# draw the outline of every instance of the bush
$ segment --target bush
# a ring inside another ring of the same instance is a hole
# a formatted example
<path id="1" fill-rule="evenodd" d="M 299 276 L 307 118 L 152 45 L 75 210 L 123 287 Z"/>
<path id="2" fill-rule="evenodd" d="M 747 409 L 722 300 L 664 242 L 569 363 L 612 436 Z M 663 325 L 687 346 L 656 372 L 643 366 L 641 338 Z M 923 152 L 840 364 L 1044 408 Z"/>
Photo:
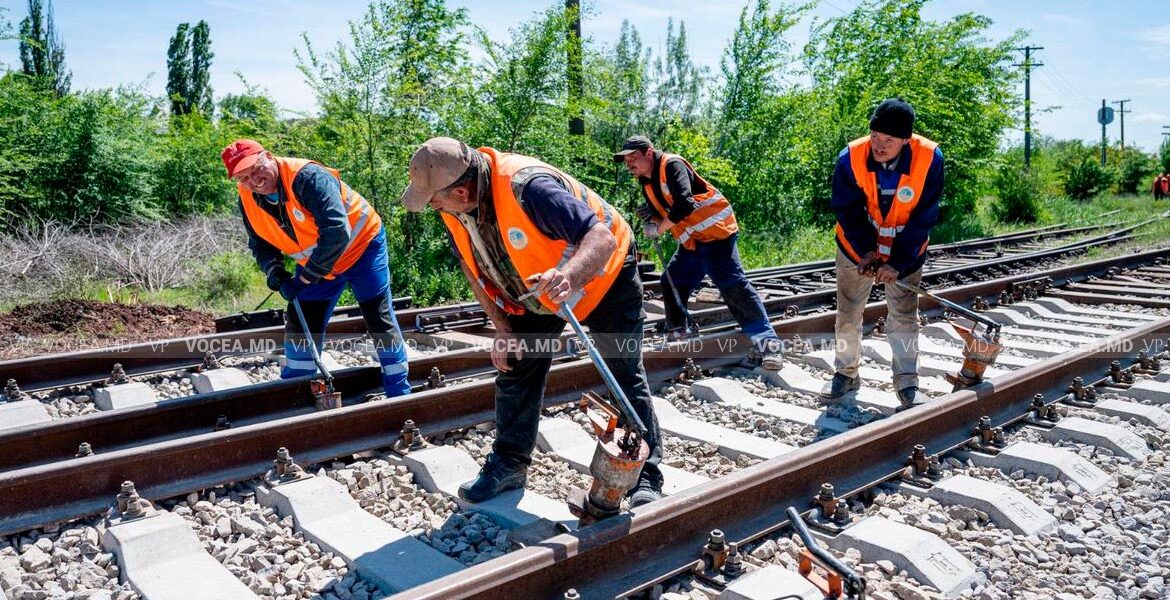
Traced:
<path id="1" fill-rule="evenodd" d="M 259 271 L 253 258 L 245 252 L 232 251 L 212 257 L 204 267 L 205 272 L 198 285 L 201 298 L 209 304 L 216 303 L 223 300 L 234 300 L 249 290 L 254 280 L 258 278 Z"/>
<path id="2" fill-rule="evenodd" d="M 1118 191 L 1122 193 L 1136 194 L 1149 175 L 1154 174 L 1156 167 L 1156 163 L 1153 158 L 1139 151 L 1127 149 L 1126 154 L 1119 166 L 1117 181 Z M 1149 191 L 1147 187 L 1144 191 Z"/>
<path id="3" fill-rule="evenodd" d="M 1003 223 L 1033 223 L 1039 220 L 1041 212 L 1038 176 L 1030 171 L 1021 168 L 1008 166 L 1000 169 L 995 181 L 997 199 L 992 205 L 992 214 L 996 221 Z"/>
<path id="4" fill-rule="evenodd" d="M 1074 162 L 1065 174 L 1064 191 L 1071 198 L 1079 200 L 1086 200 L 1098 196 L 1109 188 L 1114 180 L 1114 173 L 1103 166 L 1093 157 L 1085 156 L 1078 162 Z"/>

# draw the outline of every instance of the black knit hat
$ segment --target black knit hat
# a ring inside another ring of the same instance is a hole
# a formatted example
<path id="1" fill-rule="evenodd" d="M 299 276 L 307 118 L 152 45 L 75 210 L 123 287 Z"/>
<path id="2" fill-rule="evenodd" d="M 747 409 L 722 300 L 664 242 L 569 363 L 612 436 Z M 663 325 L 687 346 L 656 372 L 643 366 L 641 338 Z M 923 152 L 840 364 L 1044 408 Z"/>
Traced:
<path id="1" fill-rule="evenodd" d="M 908 139 L 912 136 L 915 117 L 914 111 L 910 104 L 900 97 L 883 100 L 877 107 L 872 114 L 869 126 L 870 130 L 885 134 L 902 139 Z"/>

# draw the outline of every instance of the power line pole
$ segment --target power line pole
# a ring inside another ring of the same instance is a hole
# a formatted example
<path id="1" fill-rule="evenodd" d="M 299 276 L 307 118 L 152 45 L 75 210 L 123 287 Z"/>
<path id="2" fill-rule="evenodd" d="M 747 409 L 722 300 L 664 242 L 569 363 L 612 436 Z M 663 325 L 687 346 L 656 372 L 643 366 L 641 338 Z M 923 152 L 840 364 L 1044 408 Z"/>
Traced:
<path id="1" fill-rule="evenodd" d="M 1120 116 L 1120 144 L 1122 153 L 1124 153 L 1125 145 L 1124 113 L 1133 112 L 1125 109 L 1125 104 L 1132 101 L 1131 99 L 1124 99 L 1122 100 L 1113 101 L 1110 103 L 1119 105 L 1119 109 L 1116 111 Z"/>
<path id="2" fill-rule="evenodd" d="M 1043 66 L 1043 63 L 1032 62 L 1032 52 L 1042 50 L 1044 47 L 1034 46 L 1026 46 L 1016 49 L 1024 52 L 1024 63 L 1015 63 L 1015 66 L 1023 66 L 1025 74 L 1025 125 L 1024 136 L 1025 140 L 1024 155 L 1024 165 L 1026 169 L 1030 167 L 1031 145 L 1032 140 L 1031 115 L 1030 74 L 1033 67 Z"/>
<path id="3" fill-rule="evenodd" d="M 567 47 L 568 94 L 570 110 L 569 133 L 573 135 L 584 135 L 583 106 L 584 86 L 582 62 L 581 17 L 580 0 L 565 0 L 566 13 L 570 20 L 569 25 L 569 43 Z"/>

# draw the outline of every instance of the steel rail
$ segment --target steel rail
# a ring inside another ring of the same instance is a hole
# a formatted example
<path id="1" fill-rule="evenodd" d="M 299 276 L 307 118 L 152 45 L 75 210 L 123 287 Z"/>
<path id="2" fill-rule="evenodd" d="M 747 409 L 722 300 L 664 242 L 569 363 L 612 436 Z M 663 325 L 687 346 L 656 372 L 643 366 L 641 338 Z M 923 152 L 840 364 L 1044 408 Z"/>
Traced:
<path id="1" fill-rule="evenodd" d="M 197 418 L 205 429 L 215 412 L 229 406 L 239 410 L 253 402 L 267 402 L 296 411 L 295 398 L 310 398 L 307 377 L 166 402 L 156 407 L 118 411 L 32 427 L 0 436 L 0 455 L 20 451 L 21 444 L 49 452 L 50 439 L 60 453 L 88 439 L 68 438 L 68 431 L 90 433 L 117 426 L 123 436 L 120 449 L 103 452 L 99 442 L 96 455 L 29 466 L 20 465 L 0 475 L 0 535 L 101 511 L 122 480 L 132 479 L 146 498 L 168 497 L 256 476 L 267 468 L 277 447 L 286 446 L 308 463 L 391 445 L 406 419 L 413 419 L 427 436 L 477 424 L 492 418 L 494 382 L 484 381 L 427 391 L 389 400 L 363 403 L 332 410 L 258 422 L 223 431 L 183 436 L 191 427 L 168 430 L 166 424 Z M 1156 250 L 943 290 L 938 295 L 959 303 L 1044 276 L 1057 285 L 1115 268 L 1127 268 L 1170 256 L 1170 250 Z M 676 374 L 689 357 L 706 367 L 715 367 L 736 362 L 750 344 L 737 332 L 702 337 L 703 352 L 696 352 L 694 343 L 644 352 L 648 376 L 660 382 Z M 585 389 L 603 389 L 595 367 L 585 359 L 554 365 L 547 380 L 546 403 L 553 404 L 576 400 Z M 784 337 L 825 334 L 832 331 L 834 313 L 826 312 L 785 320 L 774 327 Z M 362 367 L 338 372 L 335 383 L 343 394 L 379 385 L 378 367 Z M 885 314 L 885 302 L 868 303 L 863 318 L 868 323 Z M 922 300 L 923 309 L 935 308 L 928 299 Z M 87 428 L 73 422 L 104 426 Z M 106 447 L 119 447 L 117 438 Z"/>
<path id="2" fill-rule="evenodd" d="M 999 377 L 994 381 L 944 396 L 925 405 L 820 441 L 577 531 L 560 535 L 391 597 L 397 600 L 419 600 L 463 598 L 492 599 L 503 597 L 554 598 L 573 588 L 585 598 L 618 597 L 687 569 L 695 562 L 710 530 L 721 529 L 728 540 L 750 541 L 786 523 L 785 506 L 807 507 L 820 484 L 830 482 L 847 497 L 898 476 L 915 444 L 923 444 L 930 453 L 962 445 L 980 416 L 990 416 L 994 425 L 1013 422 L 1029 410 L 1031 398 L 1038 393 L 1050 399 L 1062 395 L 1071 378 L 1103 375 L 1124 349 L 1147 345 L 1164 352 L 1170 333 L 1170 319 L 1164 319 Z"/>
<path id="3" fill-rule="evenodd" d="M 120 363 L 129 375 L 140 375 L 191 368 L 199 364 L 208 349 L 216 350 L 219 357 L 250 355 L 281 348 L 283 336 L 282 326 L 155 341 L 0 361 L 0 382 L 13 378 L 26 392 L 71 385 L 82 385 L 105 380 L 114 363 Z M 927 273 L 927 279 L 969 273 L 994 267 L 1005 268 L 1013 264 L 1033 262 L 1064 255 L 1092 246 L 1122 241 L 1139 224 L 1067 245 L 1030 253 L 1007 256 L 976 265 L 953 267 Z M 831 302 L 836 294 L 829 289 L 764 300 L 766 310 L 776 312 L 794 304 L 801 308 Z M 332 336 L 359 336 L 365 333 L 365 322 L 360 316 L 333 320 L 328 323 L 328 334 Z M 692 310 L 691 314 L 701 326 L 728 320 L 731 313 L 725 307 Z M 419 317 L 453 307 L 405 309 L 397 314 L 404 331 L 408 332 Z M 482 311 L 476 303 L 455 306 L 465 308 L 469 312 Z M 662 316 L 646 320 L 649 326 L 661 321 Z"/>

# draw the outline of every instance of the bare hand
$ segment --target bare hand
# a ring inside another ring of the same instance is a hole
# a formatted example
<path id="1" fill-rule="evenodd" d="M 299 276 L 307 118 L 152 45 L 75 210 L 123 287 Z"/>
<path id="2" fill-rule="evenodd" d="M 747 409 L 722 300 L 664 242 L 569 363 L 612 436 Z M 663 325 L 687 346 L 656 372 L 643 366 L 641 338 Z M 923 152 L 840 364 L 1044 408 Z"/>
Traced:
<path id="1" fill-rule="evenodd" d="M 876 271 L 874 275 L 875 282 L 885 284 L 889 284 L 895 282 L 897 279 L 899 274 L 897 270 L 887 264 L 882 264 Z"/>
<path id="2" fill-rule="evenodd" d="M 658 227 L 658 223 L 653 221 L 646 221 L 643 225 L 643 234 L 648 239 L 657 239 L 661 234 Z"/>
<path id="3" fill-rule="evenodd" d="M 509 331 L 497 331 L 491 348 L 490 355 L 492 363 L 499 371 L 506 372 L 513 368 L 508 363 L 509 355 L 515 353 L 517 361 L 521 359 L 523 355 L 523 347 L 519 344 L 519 340 Z"/>
<path id="4" fill-rule="evenodd" d="M 557 305 L 568 299 L 572 292 L 572 285 L 567 276 L 561 271 L 554 267 L 542 273 L 530 277 L 525 281 L 531 286 L 530 290 L 537 291 L 537 295 L 547 295 L 550 302 Z"/>
<path id="5" fill-rule="evenodd" d="M 857 265 L 857 271 L 859 275 L 868 276 L 872 277 L 882 262 L 880 255 L 876 252 L 868 252 Z"/>

